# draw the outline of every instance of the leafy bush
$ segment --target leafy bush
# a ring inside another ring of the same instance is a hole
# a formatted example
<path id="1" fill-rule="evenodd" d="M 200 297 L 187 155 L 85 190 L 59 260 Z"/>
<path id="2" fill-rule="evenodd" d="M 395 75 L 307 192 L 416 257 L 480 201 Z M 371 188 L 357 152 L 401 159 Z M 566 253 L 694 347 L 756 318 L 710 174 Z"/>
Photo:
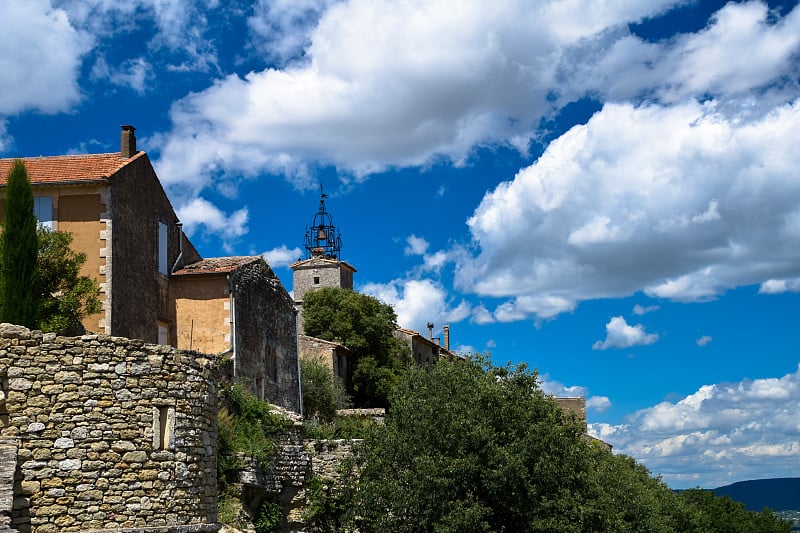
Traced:
<path id="1" fill-rule="evenodd" d="M 254 525 L 256 533 L 274 533 L 278 529 L 283 517 L 283 509 L 279 504 L 265 500 L 259 507 Z"/>
<path id="2" fill-rule="evenodd" d="M 347 404 L 347 396 L 340 379 L 334 375 L 328 367 L 322 363 L 317 361 L 301 359 L 301 384 L 303 396 L 303 409 L 305 418 L 309 419 L 314 417 L 325 422 L 331 421 L 336 415 L 336 410 L 343 407 Z"/>
<path id="3" fill-rule="evenodd" d="M 367 437 L 376 424 L 371 418 L 366 418 L 358 416 L 337 416 L 329 422 L 314 423 L 307 421 L 304 425 L 305 434 L 307 438 L 319 440 L 346 439 L 363 439 Z"/>

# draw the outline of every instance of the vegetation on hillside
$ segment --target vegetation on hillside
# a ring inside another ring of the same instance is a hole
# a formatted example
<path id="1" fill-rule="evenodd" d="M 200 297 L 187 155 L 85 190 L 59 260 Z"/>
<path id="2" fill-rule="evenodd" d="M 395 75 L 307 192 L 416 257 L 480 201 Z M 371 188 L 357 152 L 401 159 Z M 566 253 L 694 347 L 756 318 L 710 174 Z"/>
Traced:
<path id="1" fill-rule="evenodd" d="M 484 356 L 461 361 L 442 360 L 432 368 L 410 367 L 391 394 L 386 424 L 371 430 L 355 462 L 348 467 L 338 489 L 314 490 L 312 525 L 330 531 L 393 532 L 486 532 L 506 531 L 579 532 L 591 531 L 626 532 L 789 532 L 789 525 L 771 513 L 752 513 L 711 493 L 690 491 L 679 496 L 630 457 L 615 455 L 583 434 L 583 428 L 539 389 L 536 374 L 523 365 L 496 367 Z"/>
<path id="2" fill-rule="evenodd" d="M 352 355 L 352 392 L 352 399 L 355 407 L 385 407 L 393 390 L 402 378 L 411 360 L 410 352 L 406 345 L 392 335 L 396 325 L 396 316 L 392 307 L 371 296 L 340 288 L 323 288 L 305 293 L 303 304 L 304 329 L 308 335 L 341 344 L 347 347 Z"/>
<path id="3" fill-rule="evenodd" d="M 23 163 L 16 160 L 9 174 L 5 200 L 5 216 L 0 240 L 0 321 L 22 325 L 34 329 L 66 335 L 76 335 L 83 332 L 82 319 L 101 310 L 98 284 L 92 279 L 79 273 L 86 259 L 85 254 L 71 251 L 72 236 L 65 232 L 55 232 L 43 227 L 38 227 L 34 213 L 32 189 Z"/>
<path id="4" fill-rule="evenodd" d="M 232 486 L 239 469 L 244 465 L 243 458 L 247 457 L 262 461 L 268 459 L 276 450 L 273 438 L 291 426 L 291 422 L 271 409 L 269 404 L 238 385 L 223 385 L 218 419 L 217 461 L 218 499 L 218 519 L 221 523 L 236 527 L 246 527 L 250 522 L 257 533 L 269 533 L 275 531 L 279 524 L 283 515 L 282 508 L 277 503 L 267 500 L 262 501 L 253 509 L 246 509 L 241 494 L 235 493 Z"/>

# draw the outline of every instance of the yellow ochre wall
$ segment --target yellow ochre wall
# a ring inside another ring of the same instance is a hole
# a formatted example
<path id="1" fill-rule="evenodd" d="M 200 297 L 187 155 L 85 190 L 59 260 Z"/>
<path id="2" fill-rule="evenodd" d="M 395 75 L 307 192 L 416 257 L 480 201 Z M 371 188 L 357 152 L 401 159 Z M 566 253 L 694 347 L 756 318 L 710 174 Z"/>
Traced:
<path id="1" fill-rule="evenodd" d="M 230 336 L 231 330 L 230 323 L 231 311 L 230 306 L 229 283 L 224 275 L 214 277 L 206 276 L 193 277 L 190 275 L 171 280 L 171 291 L 176 310 L 176 330 L 174 334 L 177 341 L 176 348 L 210 354 L 220 353 L 231 348 Z"/>

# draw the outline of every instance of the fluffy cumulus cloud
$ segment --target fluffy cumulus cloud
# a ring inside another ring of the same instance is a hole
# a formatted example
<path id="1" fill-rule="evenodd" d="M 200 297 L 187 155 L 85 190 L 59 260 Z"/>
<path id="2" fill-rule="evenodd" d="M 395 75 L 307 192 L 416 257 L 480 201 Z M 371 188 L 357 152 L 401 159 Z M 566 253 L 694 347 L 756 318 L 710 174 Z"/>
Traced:
<path id="1" fill-rule="evenodd" d="M 762 283 L 759 288 L 759 294 L 778 294 L 786 292 L 800 292 L 800 278 L 796 278 L 792 279 L 770 279 Z"/>
<path id="2" fill-rule="evenodd" d="M 622 316 L 611 317 L 606 326 L 607 337 L 602 341 L 598 340 L 593 344 L 592 348 L 596 350 L 605 350 L 611 348 L 628 348 L 636 346 L 650 345 L 656 342 L 659 338 L 658 334 L 645 332 L 645 327 L 641 324 L 630 326 Z"/>
<path id="3" fill-rule="evenodd" d="M 630 455 L 643 463 L 655 474 L 661 474 L 669 485 L 676 488 L 696 486 L 701 478 L 707 489 L 746 479 L 795 476 L 800 475 L 800 371 L 779 377 L 703 386 L 698 391 L 675 403 L 665 402 L 637 412 L 625 423 L 620 425 L 590 424 L 590 434 L 613 444 L 615 452 Z"/>
<path id="4" fill-rule="evenodd" d="M 405 255 L 424 255 L 428 248 L 430 244 L 423 238 L 412 235 L 406 239 L 407 245 L 405 249 Z"/>
<path id="5" fill-rule="evenodd" d="M 551 396 L 564 398 L 567 397 L 583 397 L 586 402 L 586 408 L 600 413 L 607 411 L 611 406 L 611 402 L 609 398 L 605 396 L 594 396 L 589 394 L 589 390 L 585 387 L 581 386 L 568 386 L 558 381 L 550 379 L 549 374 L 543 374 L 539 380 L 539 385 L 543 392 Z"/>
<path id="6" fill-rule="evenodd" d="M 728 288 L 775 279 L 796 279 L 800 271 L 800 248 L 793 245 L 800 234 L 800 183 L 795 177 L 800 158 L 793 141 L 800 133 L 800 100 L 794 100 L 754 119 L 721 112 L 713 101 L 669 106 L 659 105 L 608 104 L 584 125 L 576 126 L 551 144 L 538 161 L 486 195 L 469 220 L 469 227 L 480 248 L 480 254 L 457 267 L 457 284 L 488 296 L 514 297 L 495 311 L 496 316 L 549 315 L 558 310 L 526 305 L 526 298 L 556 299 L 566 311 L 585 299 L 625 296 L 643 290 L 647 295 L 681 301 L 700 301 L 714 298 Z M 762 287 L 762 292 L 777 292 L 779 281 Z"/>
<path id="7" fill-rule="evenodd" d="M 336 165 L 342 172 L 359 177 L 394 166 L 418 166 L 442 157 L 458 165 L 466 160 L 476 146 L 500 142 L 525 150 L 542 116 L 554 109 L 553 88 L 561 83 L 557 67 L 568 51 L 586 39 L 665 10 L 674 1 L 592 3 L 579 9 L 571 0 L 556 0 L 534 3 L 518 0 L 495 1 L 488 10 L 484 2 L 417 1 L 405 2 L 351 0 L 338 3 L 308 0 L 298 3 L 261 1 L 250 20 L 251 32 L 276 45 L 275 52 L 281 59 L 302 58 L 276 68 L 225 77 L 205 90 L 178 101 L 171 112 L 173 130 L 163 133 L 160 165 L 164 175 L 201 188 L 222 177 L 229 179 L 269 171 L 285 174 L 300 186 L 308 183 L 309 164 Z"/>
<path id="8" fill-rule="evenodd" d="M 247 232 L 247 226 L 249 218 L 249 211 L 245 208 L 236 211 L 228 215 L 222 211 L 210 202 L 202 198 L 195 198 L 189 202 L 177 207 L 176 212 L 184 226 L 184 230 L 189 236 L 201 228 L 220 236 L 223 240 L 223 246 L 227 249 L 231 249 L 234 241 Z"/>
<path id="9" fill-rule="evenodd" d="M 398 325 L 402 327 L 418 331 L 425 331 L 427 322 L 432 322 L 438 326 L 461 321 L 470 316 L 471 308 L 469 303 L 463 300 L 455 304 L 449 300 L 447 291 L 441 284 L 429 279 L 408 279 L 404 280 L 394 280 L 386 284 L 370 283 L 361 288 L 361 292 L 375 297 L 393 307 L 397 315 Z"/>
<path id="10" fill-rule="evenodd" d="M 660 14 L 680 3 L 670 0 L 642 2 L 597 2 L 504 0 L 492 3 L 419 0 L 409 2 L 308 0 L 255 3 L 248 23 L 255 48 L 271 53 L 273 68 L 222 77 L 205 90 L 190 94 L 173 105 L 170 128 L 152 139 L 160 150 L 157 167 L 172 189 L 198 196 L 206 188 L 266 174 L 280 174 L 301 188 L 312 186 L 316 167 L 334 165 L 345 180 L 359 179 L 389 168 L 423 166 L 437 160 L 463 165 L 479 146 L 503 144 L 526 153 L 543 117 L 549 117 L 570 102 L 588 95 L 609 103 L 588 128 L 571 132 L 552 145 L 538 165 L 521 173 L 514 183 L 541 174 L 547 204 L 529 223 L 544 233 L 552 229 L 561 241 L 538 243 L 543 256 L 523 278 L 547 279 L 549 272 L 563 271 L 566 277 L 603 277 L 605 269 L 628 270 L 624 255 L 614 255 L 615 248 L 643 235 L 635 231 L 655 218 L 639 200 L 657 203 L 660 186 L 674 193 L 658 211 L 657 232 L 669 238 L 682 227 L 705 226 L 707 256 L 714 252 L 713 228 L 726 224 L 730 198 L 707 195 L 719 188 L 724 169 L 712 168 L 720 160 L 739 153 L 733 145 L 724 150 L 726 130 L 731 144 L 748 141 L 736 135 L 748 128 L 768 128 L 765 112 L 797 92 L 797 56 L 800 39 L 800 6 L 783 17 L 770 14 L 765 4 L 756 1 L 724 6 L 703 30 L 652 44 L 630 33 L 628 25 Z M 658 272 L 658 255 L 650 260 L 658 275 L 651 279 L 617 280 L 602 293 L 647 288 L 650 294 L 678 299 L 703 299 L 725 287 L 716 270 L 704 271 L 700 257 L 694 270 L 670 269 L 669 262 Z M 484 248 L 474 267 L 461 269 L 481 277 L 494 258 L 508 267 L 484 280 L 480 290 L 506 296 L 501 277 L 509 283 L 519 275 L 517 263 L 478 221 L 504 195 L 501 187 L 477 210 L 473 232 Z M 583 192 L 609 180 L 618 184 L 603 204 L 582 210 L 566 235 L 548 227 L 592 196 L 557 198 L 576 183 Z M 574 290 L 557 287 L 544 298 L 560 300 L 559 309 L 568 310 L 587 295 L 583 286 Z M 500 315 L 555 312 L 551 302 L 527 311 L 530 301 L 510 302 Z M 679 209 L 674 194 L 690 181 L 696 196 Z M 604 264 L 587 264 L 582 257 L 605 245 L 608 250 Z M 520 211 L 513 209 L 498 222 L 513 224 L 511 235 L 523 221 L 511 218 Z M 699 98 L 712 98 L 715 105 L 681 104 Z M 671 156 L 679 159 L 661 171 L 659 165 Z M 710 170 L 710 184 L 693 178 Z M 531 189 L 512 187 L 514 193 L 533 194 Z M 741 154 L 736 162 L 759 164 Z M 772 150 L 783 156 L 785 141 Z M 638 160 L 651 161 L 639 173 Z M 525 207 L 525 197 L 509 207 Z M 639 108 L 643 100 L 659 104 Z M 175 7 L 181 0 L 158 4 Z M 523 296 L 536 289 L 527 284 Z"/>
<path id="11" fill-rule="evenodd" d="M 301 249 L 296 247 L 291 249 L 287 248 L 285 245 L 281 245 L 280 247 L 267 251 L 262 254 L 267 263 L 274 268 L 278 268 L 287 266 L 293 263 L 302 257 L 303 253 Z"/>
<path id="12" fill-rule="evenodd" d="M 71 25 L 67 12 L 53 7 L 49 0 L 4 0 L 0 6 L 0 70 L 3 74 L 0 78 L 0 115 L 13 115 L 29 109 L 49 113 L 67 111 L 83 97 L 78 82 L 79 70 L 84 56 L 93 46 L 92 38 Z"/>

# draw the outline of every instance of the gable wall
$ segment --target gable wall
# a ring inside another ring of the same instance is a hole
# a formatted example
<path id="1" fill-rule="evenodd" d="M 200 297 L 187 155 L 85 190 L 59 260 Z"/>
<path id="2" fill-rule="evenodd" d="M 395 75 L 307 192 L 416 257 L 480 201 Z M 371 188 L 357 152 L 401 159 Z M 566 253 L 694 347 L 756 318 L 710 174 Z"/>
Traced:
<path id="1" fill-rule="evenodd" d="M 170 288 L 176 311 L 175 336 L 177 348 L 211 354 L 218 354 L 231 348 L 231 303 L 229 283 L 225 275 L 186 275 L 173 277 L 170 282 Z"/>
<path id="2" fill-rule="evenodd" d="M 146 155 L 142 155 L 124 167 L 111 178 L 112 201 L 111 214 L 113 219 L 112 248 L 113 291 L 111 329 L 115 335 L 141 339 L 153 343 L 158 342 L 158 327 L 159 323 L 173 331 L 175 320 L 174 306 L 170 305 L 168 277 L 158 272 L 158 221 L 166 224 L 168 233 L 167 262 L 169 269 L 173 266 L 180 253 L 181 228 L 177 226 L 178 219 Z M 183 264 L 200 260 L 199 255 L 190 247 L 184 247 Z"/>
<path id="3" fill-rule="evenodd" d="M 300 411 L 298 355 L 296 317 L 292 300 L 277 277 L 265 262 L 257 261 L 238 268 L 232 276 L 232 284 L 235 312 L 235 332 L 236 380 L 249 388 L 256 394 L 270 402 L 296 412 Z"/>

